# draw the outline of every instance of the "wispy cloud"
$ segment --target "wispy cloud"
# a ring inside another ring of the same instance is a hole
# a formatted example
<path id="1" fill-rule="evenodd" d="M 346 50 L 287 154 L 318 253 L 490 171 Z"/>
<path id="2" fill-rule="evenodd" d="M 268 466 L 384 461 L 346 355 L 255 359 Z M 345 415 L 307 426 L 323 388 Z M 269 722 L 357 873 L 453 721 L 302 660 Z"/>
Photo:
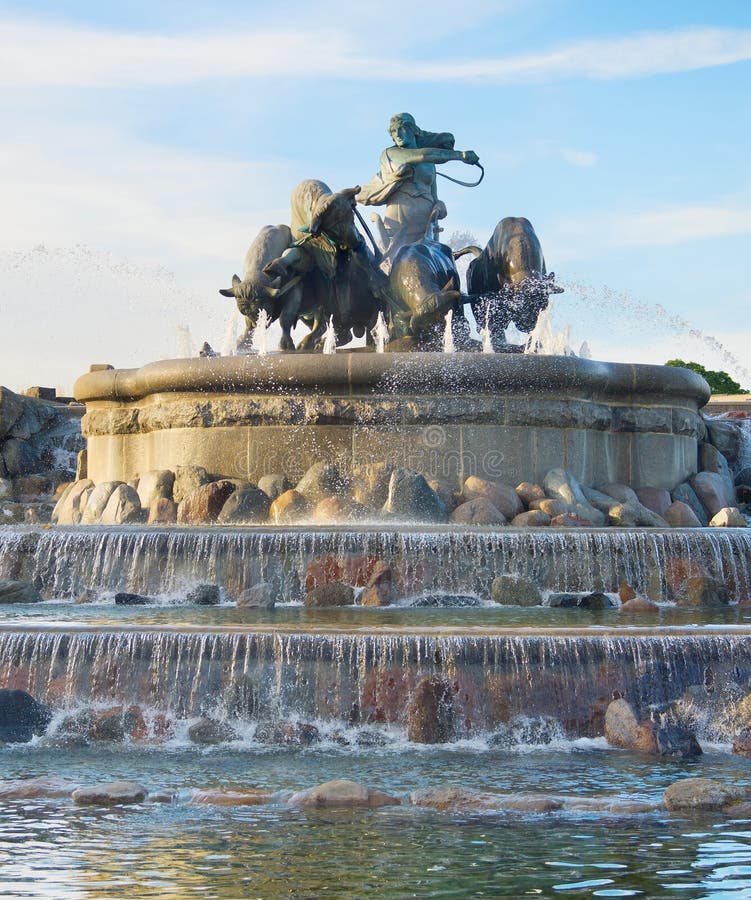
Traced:
<path id="1" fill-rule="evenodd" d="M 378 57 L 367 52 L 356 34 L 336 28 L 308 31 L 255 29 L 236 32 L 195 32 L 171 34 L 125 32 L 13 20 L 0 21 L 0 86 L 169 86 L 218 79 L 250 79 L 264 76 L 289 77 L 336 77 L 369 81 L 522 83 L 577 78 L 598 80 L 632 78 L 713 67 L 751 60 L 751 29 L 715 28 L 687 28 L 643 33 L 617 38 L 605 37 L 576 42 L 538 53 L 467 60 L 427 59 Z"/>
<path id="2" fill-rule="evenodd" d="M 598 157 L 595 152 L 565 148 L 561 152 L 562 158 L 571 165 L 578 167 L 590 167 L 596 165 L 598 161 Z"/>
<path id="3" fill-rule="evenodd" d="M 621 217 L 614 221 L 611 236 L 613 242 L 623 246 L 674 245 L 699 240 L 751 234 L 751 208 L 738 208 L 710 205 L 694 205 Z"/>

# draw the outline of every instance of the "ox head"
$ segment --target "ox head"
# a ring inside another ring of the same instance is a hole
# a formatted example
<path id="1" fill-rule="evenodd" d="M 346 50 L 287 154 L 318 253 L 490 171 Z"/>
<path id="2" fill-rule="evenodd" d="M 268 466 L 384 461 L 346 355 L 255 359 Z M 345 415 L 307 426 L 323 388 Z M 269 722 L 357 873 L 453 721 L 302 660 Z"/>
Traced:
<path id="1" fill-rule="evenodd" d="M 299 283 L 301 276 L 295 276 L 282 285 L 280 276 L 270 282 L 251 279 L 243 281 L 235 274 L 232 279 L 232 287 L 228 289 L 220 289 L 219 293 L 226 297 L 235 297 L 238 309 L 250 322 L 255 323 L 260 310 L 264 309 L 272 321 L 278 317 L 282 299 L 289 291 Z"/>
<path id="2" fill-rule="evenodd" d="M 355 198 L 362 188 L 358 185 L 350 189 L 346 189 L 319 197 L 313 206 L 310 223 L 307 230 L 312 236 L 323 235 L 339 249 L 344 250 L 350 250 L 355 249 L 362 243 L 362 239 L 355 225 L 354 212 L 356 204 Z"/>

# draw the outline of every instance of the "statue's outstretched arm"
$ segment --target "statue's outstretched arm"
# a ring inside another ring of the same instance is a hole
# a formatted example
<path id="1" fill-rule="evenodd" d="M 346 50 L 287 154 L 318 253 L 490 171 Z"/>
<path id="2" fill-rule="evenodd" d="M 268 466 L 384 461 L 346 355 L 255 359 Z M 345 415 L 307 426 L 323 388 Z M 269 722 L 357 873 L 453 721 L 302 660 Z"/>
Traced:
<path id="1" fill-rule="evenodd" d="M 405 165 L 424 163 L 440 164 L 451 161 L 460 161 L 474 165 L 479 161 L 478 155 L 473 150 L 459 151 L 436 148 L 397 148 L 388 149 L 387 153 L 392 166 L 397 167 Z"/>

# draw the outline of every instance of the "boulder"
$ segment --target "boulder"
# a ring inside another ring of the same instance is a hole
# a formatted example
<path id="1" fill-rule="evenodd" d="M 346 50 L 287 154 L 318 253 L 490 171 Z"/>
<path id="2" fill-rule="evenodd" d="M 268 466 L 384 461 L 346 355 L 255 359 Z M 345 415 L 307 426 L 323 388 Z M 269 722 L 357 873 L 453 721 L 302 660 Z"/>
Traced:
<path id="1" fill-rule="evenodd" d="M 689 482 L 699 499 L 709 519 L 725 507 L 730 507 L 735 505 L 734 491 L 730 490 L 724 478 L 714 472 L 701 472 L 691 477 Z"/>
<path id="2" fill-rule="evenodd" d="M 230 495 L 234 493 L 236 489 L 235 483 L 227 479 L 202 484 L 189 493 L 178 505 L 177 518 L 178 524 L 201 524 L 215 522 L 220 514 Z"/>
<path id="3" fill-rule="evenodd" d="M 745 729 L 737 734 L 733 739 L 732 748 L 732 753 L 747 758 L 751 758 L 751 730 Z"/>
<path id="4" fill-rule="evenodd" d="M 341 807 L 350 808 L 372 808 L 393 805 L 400 805 L 400 800 L 379 790 L 362 786 L 354 782 L 345 780 L 333 780 L 293 794 L 288 801 L 293 806 L 321 808 Z"/>
<path id="5" fill-rule="evenodd" d="M 536 584 L 530 580 L 522 577 L 507 575 L 500 575 L 493 580 L 490 591 L 492 600 L 499 604 L 526 607 L 542 605 L 543 598 L 540 590 Z"/>
<path id="6" fill-rule="evenodd" d="M 268 520 L 271 502 L 265 492 L 254 486 L 250 485 L 236 490 L 227 499 L 217 517 L 217 521 L 222 524 L 229 524 L 262 523 Z"/>
<path id="7" fill-rule="evenodd" d="M 126 592 L 119 592 L 115 594 L 114 599 L 115 605 L 128 606 L 132 606 L 147 605 L 151 603 L 150 597 L 134 593 Z"/>
<path id="8" fill-rule="evenodd" d="M 202 717 L 188 728 L 188 735 L 190 739 L 194 743 L 202 745 L 212 745 L 236 740 L 238 736 L 234 729 L 227 723 L 207 717 Z"/>
<path id="9" fill-rule="evenodd" d="M 608 705 L 605 716 L 605 736 L 608 743 L 614 746 L 646 753 L 655 753 L 657 749 L 653 723 L 649 722 L 639 722 L 630 704 L 622 698 L 613 701 Z"/>
<path id="10" fill-rule="evenodd" d="M 629 486 L 619 483 L 607 483 L 598 486 L 597 490 L 603 494 L 611 497 L 621 503 L 639 502 L 636 492 Z"/>
<path id="11" fill-rule="evenodd" d="M 316 502 L 311 515 L 311 521 L 320 524 L 324 524 L 344 522 L 349 520 L 352 514 L 352 508 L 349 502 L 341 497 L 337 496 L 328 496 Z"/>
<path id="12" fill-rule="evenodd" d="M 98 523 L 115 489 L 124 483 L 120 481 L 108 481 L 96 485 L 88 496 L 85 507 L 82 510 L 80 520 L 82 524 L 93 524 Z"/>
<path id="13" fill-rule="evenodd" d="M 270 520 L 276 524 L 290 524 L 305 518 L 309 512 L 308 504 L 304 497 L 295 490 L 291 489 L 286 491 L 272 502 L 270 508 Z"/>
<path id="14" fill-rule="evenodd" d="M 669 490 L 651 487 L 641 487 L 636 490 L 637 498 L 641 504 L 654 513 L 663 518 L 665 513 L 672 501 Z"/>
<path id="15" fill-rule="evenodd" d="M 452 512 L 456 508 L 458 501 L 458 497 L 455 491 L 455 485 L 446 480 L 437 478 L 429 478 L 428 483 L 429 487 L 435 492 L 445 505 L 448 513 Z"/>
<path id="16" fill-rule="evenodd" d="M 5 387 L 0 386 L 0 440 L 4 439 L 11 431 L 15 424 L 20 420 L 23 415 L 25 407 L 25 402 L 22 397 Z"/>
<path id="17" fill-rule="evenodd" d="M 557 515 L 551 518 L 550 525 L 552 527 L 588 527 L 593 524 L 590 519 L 583 519 L 575 513 L 564 513 L 566 514 Z"/>
<path id="18" fill-rule="evenodd" d="M 725 507 L 717 512 L 711 519 L 709 523 L 709 527 L 726 527 L 743 528 L 747 527 L 747 522 L 745 517 L 737 507 Z"/>
<path id="19" fill-rule="evenodd" d="M 741 456 L 744 443 L 744 431 L 736 422 L 720 418 L 711 418 L 706 420 L 709 441 L 727 460 L 731 465 L 735 465 Z"/>
<path id="20" fill-rule="evenodd" d="M 390 479 L 395 467 L 384 463 L 377 463 L 359 472 L 352 481 L 352 497 L 354 501 L 360 503 L 373 512 L 380 511 L 387 499 L 388 495 Z M 455 497 L 451 504 L 452 509 L 456 504 Z"/>
<path id="21" fill-rule="evenodd" d="M 186 601 L 189 604 L 202 605 L 219 605 L 221 598 L 221 592 L 218 585 L 209 583 L 202 583 L 195 586 L 188 591 L 186 595 Z"/>
<path id="22" fill-rule="evenodd" d="M 538 484 L 527 482 L 523 482 L 516 486 L 516 493 L 525 506 L 530 507 L 534 501 L 546 499 L 546 495 L 542 486 Z"/>
<path id="23" fill-rule="evenodd" d="M 688 483 L 684 482 L 673 490 L 672 497 L 674 502 L 680 502 L 684 503 L 690 507 L 702 527 L 708 526 L 708 517 L 706 511 L 693 488 Z"/>
<path id="24" fill-rule="evenodd" d="M 542 509 L 531 509 L 514 517 L 510 524 L 515 527 L 542 527 L 549 526 L 552 520 L 550 515 L 546 514 Z M 548 501 L 554 503 L 558 501 Z"/>
<path id="25" fill-rule="evenodd" d="M 582 490 L 588 502 L 598 510 L 606 515 L 617 499 L 596 489 L 582 486 Z"/>
<path id="26" fill-rule="evenodd" d="M 374 565 L 368 582 L 359 599 L 362 606 L 374 606 L 381 607 L 390 605 L 397 597 L 397 593 L 393 583 L 393 573 L 390 567 L 384 562 L 379 560 Z"/>
<path id="27" fill-rule="evenodd" d="M 702 755 L 702 750 L 694 734 L 685 727 L 672 724 L 659 727 L 656 731 L 655 735 L 658 753 L 662 756 L 679 759 L 689 759 Z"/>
<path id="28" fill-rule="evenodd" d="M 12 477 L 31 474 L 40 470 L 42 465 L 38 452 L 32 444 L 27 441 L 16 438 L 9 438 L 2 445 L 2 457 L 7 474 Z"/>
<path id="29" fill-rule="evenodd" d="M 273 609 L 275 606 L 277 593 L 270 582 L 261 582 L 243 591 L 238 598 L 236 604 L 238 608 L 250 608 Z"/>
<path id="30" fill-rule="evenodd" d="M 613 598 L 602 592 L 596 591 L 584 595 L 579 598 L 577 604 L 578 608 L 590 610 L 614 609 L 617 605 Z"/>
<path id="31" fill-rule="evenodd" d="M 534 500 L 530 506 L 530 511 L 538 510 L 546 515 L 551 519 L 558 516 L 565 515 L 572 512 L 568 505 L 557 499 L 546 498 L 542 500 Z"/>
<path id="32" fill-rule="evenodd" d="M 649 614 L 658 613 L 660 608 L 657 603 L 645 597 L 637 596 L 622 603 L 618 613 L 625 615 L 650 613 Z"/>
<path id="33" fill-rule="evenodd" d="M 544 480 L 544 488 L 549 497 L 560 500 L 571 508 L 581 519 L 589 522 L 596 527 L 605 524 L 605 516 L 588 502 L 578 482 L 572 474 L 561 468 L 549 470 Z"/>
<path id="34" fill-rule="evenodd" d="M 72 791 L 79 787 L 79 783 L 54 776 L 40 776 L 35 778 L 25 779 L 16 779 L 0 781 L 0 800 L 28 800 L 42 797 L 49 798 L 69 797 Z"/>
<path id="35" fill-rule="evenodd" d="M 74 802 L 79 805 L 96 805 L 101 806 L 134 804 L 139 803 L 146 799 L 148 792 L 144 787 L 135 782 L 129 781 L 117 781 L 108 783 L 82 787 L 74 790 L 71 796 Z"/>
<path id="36" fill-rule="evenodd" d="M 258 488 L 264 492 L 272 503 L 275 500 L 292 487 L 287 477 L 281 474 L 268 474 L 260 477 L 258 481 Z"/>
<path id="37" fill-rule="evenodd" d="M 43 734 L 52 718 L 52 710 L 24 690 L 2 688 L 0 692 L 0 741 L 23 743 L 30 741 L 34 735 Z"/>
<path id="38" fill-rule="evenodd" d="M 173 524 L 177 522 L 177 515 L 178 505 L 173 501 L 163 497 L 156 497 L 148 509 L 148 524 Z"/>
<path id="39" fill-rule="evenodd" d="M 142 512 L 137 492 L 130 485 L 121 484 L 113 490 L 99 520 L 101 524 L 114 525 L 136 523 L 142 521 Z"/>
<path id="40" fill-rule="evenodd" d="M 637 592 L 627 581 L 620 581 L 618 591 L 618 595 L 621 602 L 624 603 L 637 597 Z"/>
<path id="41" fill-rule="evenodd" d="M 305 747 L 320 742 L 320 733 L 317 727 L 311 723 L 280 720 L 276 722 L 259 724 L 255 733 L 255 739 L 258 743 L 288 746 Z"/>
<path id="42" fill-rule="evenodd" d="M 0 605 L 36 603 L 43 600 L 39 592 L 33 584 L 24 581 L 7 579 L 0 579 Z"/>
<path id="43" fill-rule="evenodd" d="M 715 608 L 727 606 L 733 601 L 724 582 L 710 576 L 701 575 L 686 578 L 674 596 L 676 604 L 680 607 L 699 608 Z"/>
<path id="44" fill-rule="evenodd" d="M 713 779 L 703 778 L 688 778 L 670 785 L 663 794 L 663 801 L 668 811 L 685 810 L 706 810 L 719 809 L 731 803 L 744 797 L 746 793 L 745 789 L 732 785 L 726 785 Z"/>
<path id="45" fill-rule="evenodd" d="M 312 607 L 346 606 L 354 604 L 355 593 L 354 588 L 350 585 L 339 582 L 332 582 L 320 585 L 308 591 L 305 597 L 305 606 Z"/>
<path id="46" fill-rule="evenodd" d="M 0 478 L 0 502 L 7 501 L 5 500 L 12 501 L 14 497 L 14 492 L 13 483 L 10 479 Z"/>
<path id="47" fill-rule="evenodd" d="M 270 792 L 252 789 L 246 789 L 241 791 L 210 789 L 206 790 L 196 790 L 188 801 L 190 805 L 242 806 L 263 805 L 271 802 L 274 795 Z"/>
<path id="48" fill-rule="evenodd" d="M 36 474 L 17 476 L 13 481 L 13 493 L 16 499 L 22 502 L 32 502 L 50 494 L 52 486 L 50 479 L 46 475 Z M 3 499 L 2 494 L 2 485 L 0 482 L 0 500 Z"/>
<path id="49" fill-rule="evenodd" d="M 391 474 L 388 487 L 388 494 L 382 509 L 383 513 L 391 517 L 404 520 L 429 521 L 445 522 L 446 518 L 446 507 L 435 492 L 430 488 L 424 476 L 405 468 L 395 468 Z"/>
<path id="50" fill-rule="evenodd" d="M 734 482 L 736 486 L 744 486 L 751 485 L 751 466 L 744 466 L 735 477 Z M 2 490 L 0 487 L 0 499 L 2 499 Z"/>
<path id="51" fill-rule="evenodd" d="M 508 521 L 524 511 L 524 506 L 515 489 L 508 485 L 498 482 L 491 481 L 475 476 L 470 476 L 464 480 L 462 491 L 462 499 L 466 502 L 481 499 L 490 502 Z"/>
<path id="52" fill-rule="evenodd" d="M 457 786 L 450 785 L 420 789 L 410 794 L 410 801 L 414 806 L 425 807 L 443 811 L 468 812 L 498 810 L 511 810 L 535 814 L 549 813 L 563 808 L 563 799 L 542 794 L 521 793 L 509 794 L 472 790 Z"/>
<path id="53" fill-rule="evenodd" d="M 664 517 L 670 526 L 677 528 L 689 528 L 702 527 L 702 523 L 696 515 L 693 509 L 687 503 L 675 500 L 667 508 L 664 512 Z"/>
<path id="54" fill-rule="evenodd" d="M 608 520 L 611 525 L 617 527 L 653 527 L 664 528 L 668 527 L 667 521 L 642 504 L 637 500 L 621 502 L 612 505 L 608 512 Z"/>
<path id="55" fill-rule="evenodd" d="M 151 470 L 140 476 L 137 490 L 142 508 L 146 509 L 150 508 L 153 502 L 160 498 L 173 500 L 173 487 L 175 480 L 175 473 L 167 469 L 159 470 Z"/>
<path id="56" fill-rule="evenodd" d="M 331 555 L 314 557 L 305 569 L 305 584 L 306 590 L 331 582 L 341 582 L 359 587 L 367 586 L 370 582 L 371 576 L 381 562 L 377 557 L 352 554 Z"/>
<path id="57" fill-rule="evenodd" d="M 409 701 L 407 709 L 407 735 L 409 740 L 416 743 L 431 744 L 445 743 L 451 740 L 454 724 L 453 694 L 449 682 L 437 675 L 430 675 L 422 678 L 418 683 Z"/>
<path id="58" fill-rule="evenodd" d="M 313 504 L 329 496 L 345 493 L 347 487 L 346 482 L 341 475 L 336 465 L 324 462 L 317 462 L 309 468 L 297 485 L 295 490 L 304 497 L 309 504 Z"/>
<path id="59" fill-rule="evenodd" d="M 209 483 L 211 479 L 205 468 L 198 466 L 187 465 L 189 466 L 177 466 L 174 473 L 174 478 L 172 488 L 172 499 L 179 504 L 190 494 L 199 487 Z"/>
<path id="60" fill-rule="evenodd" d="M 505 516 L 490 500 L 482 497 L 464 502 L 455 508 L 450 517 L 450 522 L 468 525 L 504 525 L 507 521 Z"/>
<path id="61" fill-rule="evenodd" d="M 53 511 L 51 519 L 52 523 L 63 525 L 78 524 L 90 494 L 94 488 L 94 482 L 89 479 L 74 482 L 65 489 L 58 500 Z"/>

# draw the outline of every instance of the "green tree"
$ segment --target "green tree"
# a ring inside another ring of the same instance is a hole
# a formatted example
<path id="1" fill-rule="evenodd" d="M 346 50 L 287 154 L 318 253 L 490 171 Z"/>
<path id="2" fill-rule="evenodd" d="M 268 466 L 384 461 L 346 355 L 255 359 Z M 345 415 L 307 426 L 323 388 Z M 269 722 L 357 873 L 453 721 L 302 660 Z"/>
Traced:
<path id="1" fill-rule="evenodd" d="M 727 373 L 723 371 L 708 370 L 700 364 L 692 361 L 686 362 L 680 359 L 674 359 L 666 362 L 667 366 L 681 367 L 689 369 L 696 372 L 705 378 L 711 389 L 712 393 L 727 394 L 746 394 L 750 392 L 744 389 Z"/>

